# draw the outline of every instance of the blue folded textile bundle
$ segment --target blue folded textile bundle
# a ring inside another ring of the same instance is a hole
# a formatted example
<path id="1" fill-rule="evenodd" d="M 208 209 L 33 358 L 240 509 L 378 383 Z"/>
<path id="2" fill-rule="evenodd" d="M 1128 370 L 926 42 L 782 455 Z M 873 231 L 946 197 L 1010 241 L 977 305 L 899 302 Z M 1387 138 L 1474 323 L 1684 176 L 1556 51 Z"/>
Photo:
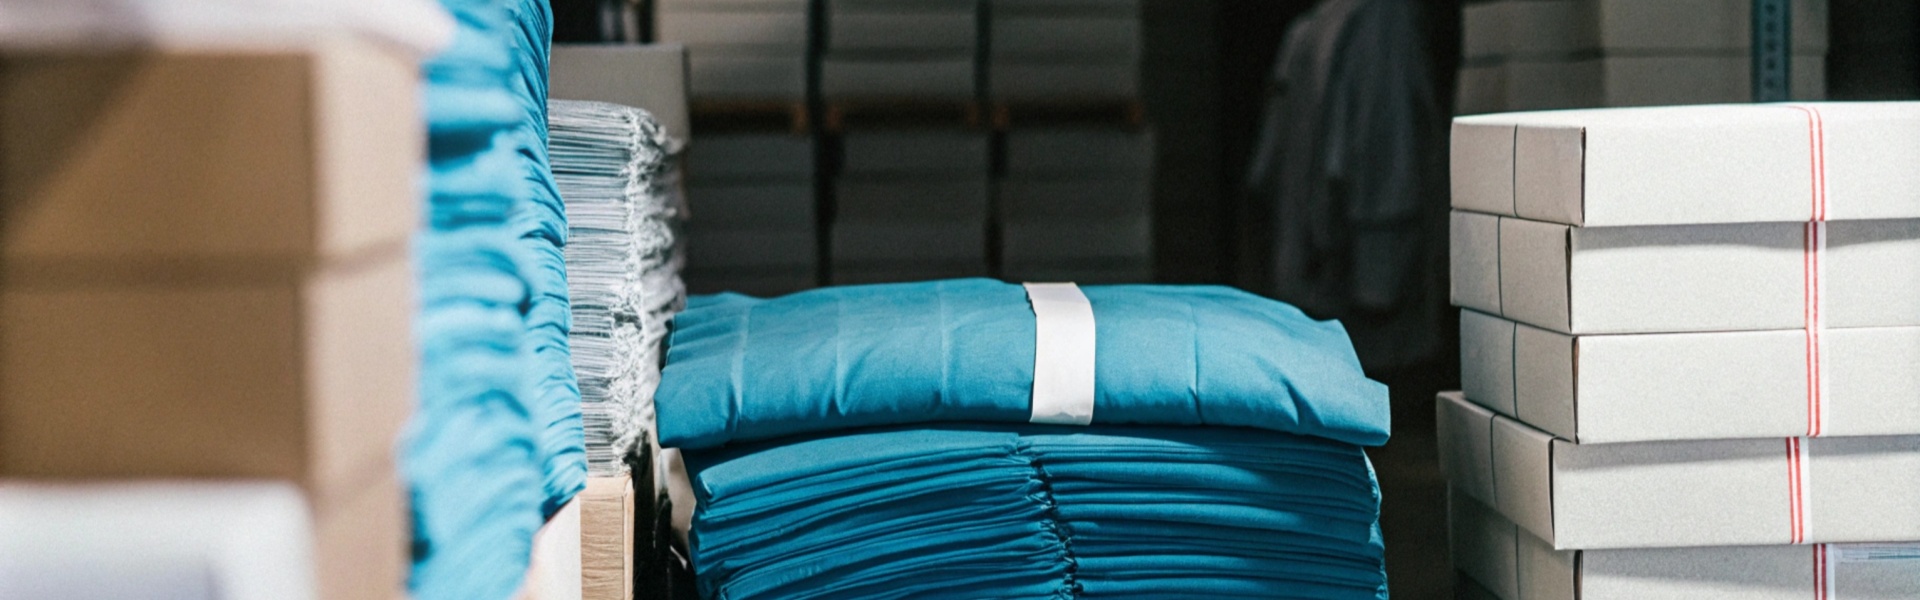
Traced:
<path id="1" fill-rule="evenodd" d="M 1362 598 L 1386 599 L 1377 484 L 1360 445 L 1382 443 L 1388 431 L 1386 390 L 1365 378 L 1339 325 L 1309 319 L 1290 306 L 1225 288 L 1096 285 L 1083 289 L 1096 325 L 1092 424 L 1083 428 L 1029 424 L 1036 366 L 1036 319 L 1022 287 L 983 279 L 822 289 L 769 300 L 733 295 L 695 298 L 677 319 L 656 404 L 664 443 L 681 445 L 697 502 L 688 543 L 701 596 L 708 598 Z"/>

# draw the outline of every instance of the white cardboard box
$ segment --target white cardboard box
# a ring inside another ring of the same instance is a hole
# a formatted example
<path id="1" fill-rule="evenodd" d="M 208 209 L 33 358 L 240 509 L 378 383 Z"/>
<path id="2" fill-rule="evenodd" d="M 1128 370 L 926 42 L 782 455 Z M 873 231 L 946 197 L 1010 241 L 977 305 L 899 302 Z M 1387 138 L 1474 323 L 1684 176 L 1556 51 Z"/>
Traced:
<path id="1" fill-rule="evenodd" d="M 840 53 L 825 56 L 821 61 L 821 92 L 824 97 L 834 100 L 864 100 L 929 99 L 963 101 L 971 100 L 975 96 L 976 70 L 972 53 L 941 53 L 929 55 L 901 55 L 897 52 L 852 54 Z"/>
<path id="2" fill-rule="evenodd" d="M 1497 114 L 1455 118 L 1451 139 L 1452 205 L 1457 209 L 1574 225 L 1608 226 L 1770 222 L 1804 222 L 1813 218 L 1818 198 L 1826 198 L 1826 220 L 1920 218 L 1920 149 L 1920 102 L 1850 103 L 1714 105 Z"/>
<path id="3" fill-rule="evenodd" d="M 1807 333 L 1803 330 L 1569 336 L 1470 311 L 1461 311 L 1462 386 L 1472 401 L 1568 440 L 1584 443 L 1803 436 L 1817 428 L 1822 436 L 1920 435 L 1920 369 L 1920 327 L 1830 329 L 1822 333 L 1822 370 L 1809 369 Z M 1823 380 L 1825 384 L 1814 397 L 1807 382 Z"/>
<path id="4" fill-rule="evenodd" d="M 1557 550 L 1486 505 L 1456 490 L 1450 494 L 1449 522 L 1452 557 L 1455 567 L 1495 598 L 1505 600 L 1733 600 L 1811 598 L 1889 600 L 1920 597 L 1920 544 L 1827 544 L 1588 550 Z"/>
<path id="5" fill-rule="evenodd" d="M 1750 58 L 1744 55 L 1677 55 L 1673 56 L 1622 56 L 1533 59 L 1509 58 L 1503 62 L 1504 110 L 1545 110 L 1750 102 L 1752 97 Z M 1790 98 L 1802 101 L 1825 99 L 1824 56 L 1801 53 L 1791 60 Z"/>
<path id="6" fill-rule="evenodd" d="M 1462 18 L 1463 56 L 1468 58 L 1530 56 L 1563 57 L 1584 53 L 1629 54 L 1662 53 L 1744 53 L 1750 46 L 1752 0 L 1506 0 L 1465 5 Z M 1792 44 L 1797 54 L 1824 54 L 1827 44 L 1827 2 L 1823 0 L 1799 0 L 1791 3 Z"/>
<path id="7" fill-rule="evenodd" d="M 1447 479 L 1461 491 L 1496 508 L 1502 514 L 1559 550 L 1754 545 L 1844 542 L 1897 542 L 1920 539 L 1920 512 L 1913 509 L 1915 490 L 1920 490 L 1920 436 L 1782 438 L 1577 445 L 1466 401 L 1457 391 L 1439 395 L 1437 421 L 1440 462 Z"/>
<path id="8" fill-rule="evenodd" d="M 1812 249 L 1805 223 L 1763 223 L 1618 227 L 1583 227 L 1457 211 L 1451 215 L 1452 303 L 1562 333 L 1638 333 L 1806 328 L 1810 305 L 1817 308 L 1826 328 L 1920 326 L 1920 235 L 1920 219 L 1832 221 L 1824 226 L 1824 248 Z"/>
<path id="9" fill-rule="evenodd" d="M 556 99 L 598 101 L 640 108 L 652 115 L 673 139 L 684 143 L 690 139 L 687 49 L 680 44 L 619 45 L 605 44 L 554 44 L 551 51 L 549 74 L 549 98 Z"/>

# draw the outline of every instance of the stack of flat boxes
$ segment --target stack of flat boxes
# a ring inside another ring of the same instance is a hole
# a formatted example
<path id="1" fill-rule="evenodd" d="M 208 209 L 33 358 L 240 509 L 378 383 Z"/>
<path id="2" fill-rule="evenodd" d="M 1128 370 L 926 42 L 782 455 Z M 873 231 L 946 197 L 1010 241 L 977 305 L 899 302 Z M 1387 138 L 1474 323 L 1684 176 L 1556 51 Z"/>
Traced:
<path id="1" fill-rule="evenodd" d="M 1146 282 L 1152 279 L 1151 203 L 1153 186 L 1153 133 L 1113 129 L 1056 127 L 1013 130 L 1006 135 L 1006 173 L 997 183 L 1002 275 L 1015 280 L 1096 283 Z"/>
<path id="2" fill-rule="evenodd" d="M 1669 107 L 1504 114 L 1456 119 L 1452 139 L 1452 301 L 1461 307 L 1462 393 L 1442 393 L 1438 408 L 1441 462 L 1452 489 L 1453 560 L 1479 594 L 1502 598 L 1912 598 L 1920 592 L 1920 488 L 1920 265 L 1920 103 Z"/>
<path id="3" fill-rule="evenodd" d="M 408 260 L 409 239 L 417 227 L 425 137 L 419 114 L 419 58 L 384 40 L 318 33 L 264 48 L 182 44 L 163 50 L 43 50 L 0 57 L 0 264 L 0 478 L 31 482 L 179 479 L 284 481 L 300 485 L 311 515 L 319 598 L 384 599 L 403 595 L 408 524 L 394 457 L 395 443 L 415 401 L 414 276 Z"/>
<path id="4" fill-rule="evenodd" d="M 1133 100 L 1140 94 L 1141 24 L 1140 0 L 988 0 L 990 22 L 988 63 L 989 97 L 996 102 L 1046 101 Z"/>
<path id="5" fill-rule="evenodd" d="M 821 63 L 821 95 L 829 101 L 892 100 L 970 102 L 976 97 L 976 59 L 979 39 L 978 0 L 826 0 L 827 14 Z"/>
<path id="6" fill-rule="evenodd" d="M 966 131 L 852 131 L 843 136 L 844 155 L 835 185 L 836 214 L 831 237 L 832 278 L 836 285 L 981 276 L 989 274 L 986 257 L 988 202 L 988 133 Z"/>
<path id="7" fill-rule="evenodd" d="M 1469 114 L 1524 110 L 1743 102 L 1751 100 L 1750 46 L 1752 0 L 1496 0 L 1466 5 L 1463 15 L 1463 62 L 1459 77 L 1457 113 Z M 1792 32 L 1791 97 L 1801 100 L 1823 99 L 1827 19 L 1827 0 L 1796 0 L 1791 3 Z"/>
<path id="8" fill-rule="evenodd" d="M 811 288 L 819 282 L 819 270 L 815 192 L 815 166 L 813 141 L 807 137 L 780 133 L 724 133 L 703 136 L 689 148 L 685 165 L 689 214 L 685 231 L 687 263 L 684 276 L 689 293 L 739 292 L 759 295 L 780 294 Z"/>
<path id="9" fill-rule="evenodd" d="M 656 30 L 660 41 L 682 44 L 688 48 L 690 65 L 689 93 L 696 103 L 801 104 L 807 100 L 807 62 L 809 54 L 809 0 L 657 0 Z"/>

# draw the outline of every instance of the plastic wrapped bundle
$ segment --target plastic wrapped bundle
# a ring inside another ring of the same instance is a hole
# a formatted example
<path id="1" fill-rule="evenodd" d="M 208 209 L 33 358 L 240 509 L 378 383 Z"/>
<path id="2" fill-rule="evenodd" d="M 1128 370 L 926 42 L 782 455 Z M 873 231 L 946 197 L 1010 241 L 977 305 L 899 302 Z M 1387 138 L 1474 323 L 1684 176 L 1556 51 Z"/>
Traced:
<path id="1" fill-rule="evenodd" d="M 674 233 L 682 212 L 671 175 L 679 146 L 650 115 L 639 109 L 606 103 L 552 100 L 549 117 L 552 168 L 567 211 L 569 238 L 565 251 L 573 324 L 569 337 L 579 385 L 589 471 L 608 476 L 625 471 L 625 459 L 652 437 L 653 393 L 659 379 L 660 349 L 670 315 L 684 304 L 684 289 L 678 276 L 682 262 Z"/>
<path id="2" fill-rule="evenodd" d="M 701 597 L 728 599 L 822 597 L 1007 598 L 1386 598 L 1383 549 L 1377 526 L 1378 490 L 1360 447 L 1310 437 L 1239 428 L 1043 427 L 956 426 L 936 429 L 891 429 L 686 453 L 699 504 L 690 540 Z"/>

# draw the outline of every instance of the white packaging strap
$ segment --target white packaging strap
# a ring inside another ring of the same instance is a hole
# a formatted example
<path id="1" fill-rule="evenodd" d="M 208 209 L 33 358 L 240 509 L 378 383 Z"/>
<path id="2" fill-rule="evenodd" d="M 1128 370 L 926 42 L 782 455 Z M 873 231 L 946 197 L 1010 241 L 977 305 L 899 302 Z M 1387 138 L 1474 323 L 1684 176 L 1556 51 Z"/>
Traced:
<path id="1" fill-rule="evenodd" d="M 1090 424 L 1093 416 L 1095 382 L 1095 323 L 1091 304 L 1078 286 L 1072 283 L 1025 283 L 1025 288 L 1035 316 L 1036 334 L 1034 378 L 1032 392 L 1030 421 L 1034 423 L 1084 426 Z"/>

